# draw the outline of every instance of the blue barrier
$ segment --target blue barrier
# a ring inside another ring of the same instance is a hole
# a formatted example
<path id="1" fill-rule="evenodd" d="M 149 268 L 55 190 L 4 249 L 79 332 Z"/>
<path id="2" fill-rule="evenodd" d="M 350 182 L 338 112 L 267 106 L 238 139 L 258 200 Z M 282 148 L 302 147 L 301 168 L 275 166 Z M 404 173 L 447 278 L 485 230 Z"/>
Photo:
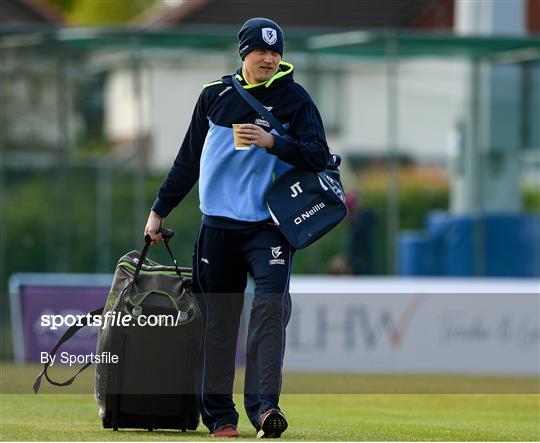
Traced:
<path id="1" fill-rule="evenodd" d="M 428 215 L 426 222 L 426 232 L 422 234 L 407 232 L 402 233 L 398 240 L 398 275 L 448 276 L 531 277 L 540 277 L 540 219 L 539 215 L 523 214 L 491 214 L 483 216 L 457 215 L 441 212 L 433 212 Z"/>
<path id="2" fill-rule="evenodd" d="M 405 232 L 400 235 L 400 239 L 398 245 L 398 252 L 399 262 L 398 267 L 401 275 L 413 275 L 434 276 L 441 275 L 442 271 L 439 257 L 440 253 L 437 242 L 428 236 L 424 234 L 413 232 Z"/>

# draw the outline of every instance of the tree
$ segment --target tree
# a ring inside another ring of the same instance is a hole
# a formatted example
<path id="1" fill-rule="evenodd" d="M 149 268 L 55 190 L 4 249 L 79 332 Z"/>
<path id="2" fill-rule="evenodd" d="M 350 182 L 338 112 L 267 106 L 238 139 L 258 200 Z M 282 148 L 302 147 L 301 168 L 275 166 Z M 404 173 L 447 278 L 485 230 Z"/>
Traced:
<path id="1" fill-rule="evenodd" d="M 159 0 L 49 0 L 61 9 L 65 13 L 69 23 L 73 25 L 84 26 L 116 25 L 128 22 L 143 12 L 154 4 Z"/>

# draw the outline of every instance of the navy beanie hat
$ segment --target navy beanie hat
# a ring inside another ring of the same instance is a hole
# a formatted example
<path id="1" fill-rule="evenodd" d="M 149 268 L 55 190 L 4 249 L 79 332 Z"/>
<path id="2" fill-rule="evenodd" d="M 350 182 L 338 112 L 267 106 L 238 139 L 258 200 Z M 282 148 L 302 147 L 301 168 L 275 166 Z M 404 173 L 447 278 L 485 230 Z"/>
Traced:
<path id="1" fill-rule="evenodd" d="M 283 55 L 284 45 L 284 36 L 283 31 L 279 25 L 270 19 L 262 18 L 252 18 L 244 23 L 238 34 L 239 48 L 239 54 L 242 59 L 250 52 L 255 49 L 269 49 L 277 52 Z"/>

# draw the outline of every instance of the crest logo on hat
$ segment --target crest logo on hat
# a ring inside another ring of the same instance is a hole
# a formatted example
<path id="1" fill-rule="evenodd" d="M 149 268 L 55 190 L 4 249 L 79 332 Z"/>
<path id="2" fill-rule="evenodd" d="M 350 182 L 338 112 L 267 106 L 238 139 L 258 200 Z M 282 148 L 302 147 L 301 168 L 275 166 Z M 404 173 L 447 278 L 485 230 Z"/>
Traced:
<path id="1" fill-rule="evenodd" d="M 277 32 L 275 29 L 271 28 L 262 28 L 262 37 L 264 41 L 270 45 L 273 45 L 277 40 Z"/>

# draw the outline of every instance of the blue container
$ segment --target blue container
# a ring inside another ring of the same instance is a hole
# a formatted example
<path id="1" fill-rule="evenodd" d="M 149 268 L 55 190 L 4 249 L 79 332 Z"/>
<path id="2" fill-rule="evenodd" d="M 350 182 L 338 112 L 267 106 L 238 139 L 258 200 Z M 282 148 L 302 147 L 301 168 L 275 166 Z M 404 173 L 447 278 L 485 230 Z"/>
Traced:
<path id="1" fill-rule="evenodd" d="M 476 276 L 505 277 L 540 277 L 540 219 L 539 215 L 521 214 L 492 214 L 481 217 L 475 217 L 468 215 L 454 215 L 442 212 L 434 212 L 429 214 L 426 221 L 427 231 L 424 235 L 408 232 L 401 235 L 398 241 L 398 272 L 402 275 L 434 275 L 463 277 Z"/>
<path id="2" fill-rule="evenodd" d="M 462 215 L 453 215 L 438 212 L 428 216 L 427 224 L 430 234 L 438 239 L 441 244 L 440 256 L 442 272 L 441 275 L 450 276 L 459 276 L 463 277 L 475 275 L 475 250 L 474 237 L 475 221 L 472 216 Z"/>
<path id="3" fill-rule="evenodd" d="M 400 235 L 398 242 L 398 256 L 397 271 L 399 275 L 412 276 L 416 276 L 420 275 L 427 276 L 435 276 L 441 274 L 440 255 L 436 241 L 423 234 L 412 232 L 407 232 Z"/>
<path id="4" fill-rule="evenodd" d="M 533 215 L 496 214 L 498 215 L 489 215 L 484 218 L 484 241 L 485 255 L 484 269 L 486 276 L 511 277 L 536 277 L 540 275 L 539 253 L 540 249 L 540 217 Z"/>

